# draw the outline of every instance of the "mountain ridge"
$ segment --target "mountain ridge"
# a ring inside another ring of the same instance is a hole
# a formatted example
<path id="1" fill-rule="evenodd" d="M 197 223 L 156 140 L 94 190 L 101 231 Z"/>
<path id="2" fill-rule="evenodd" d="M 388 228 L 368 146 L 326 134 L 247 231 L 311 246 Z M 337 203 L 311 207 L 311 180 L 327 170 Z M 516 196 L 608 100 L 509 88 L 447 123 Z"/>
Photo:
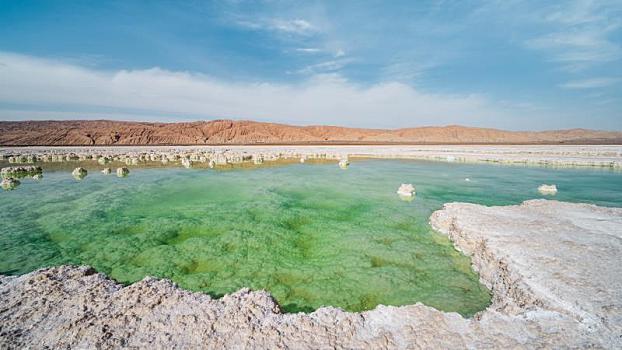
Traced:
<path id="1" fill-rule="evenodd" d="M 245 120 L 218 119 L 209 121 L 179 122 L 174 123 L 101 120 L 55 120 L 33 121 L 0 121 L 0 146 L 81 146 L 104 145 L 207 145 L 238 144 L 250 145 L 255 144 L 513 144 L 557 144 L 561 143 L 612 144 L 622 144 L 622 132 L 593 130 L 580 128 L 544 131 L 510 131 L 491 128 L 468 127 L 459 125 L 414 127 L 395 129 L 371 129 L 326 125 L 297 126 L 293 125 Z"/>

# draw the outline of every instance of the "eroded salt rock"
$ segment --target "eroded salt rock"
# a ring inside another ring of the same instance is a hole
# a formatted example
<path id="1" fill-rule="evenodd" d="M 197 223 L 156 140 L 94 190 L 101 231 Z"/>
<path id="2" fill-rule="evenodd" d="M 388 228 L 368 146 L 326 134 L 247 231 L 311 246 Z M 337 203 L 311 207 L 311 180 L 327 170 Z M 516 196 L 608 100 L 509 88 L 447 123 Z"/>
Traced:
<path id="1" fill-rule="evenodd" d="M 28 159 L 26 156 L 22 155 L 19 155 L 15 156 L 9 157 L 9 163 L 26 163 Z"/>
<path id="2" fill-rule="evenodd" d="M 542 185 L 538 187 L 538 190 L 541 194 L 546 195 L 554 195 L 557 193 L 557 189 L 556 185 L 552 184 L 553 185 L 542 184 Z"/>
<path id="3" fill-rule="evenodd" d="M 101 172 L 106 175 L 110 174 L 111 172 L 111 168 L 104 168 Z"/>
<path id="4" fill-rule="evenodd" d="M 186 168 L 191 168 L 192 166 L 192 161 L 190 159 L 184 158 L 181 160 L 181 164 Z"/>
<path id="5" fill-rule="evenodd" d="M 227 158 L 224 154 L 220 153 L 218 153 L 217 155 L 216 153 L 215 159 L 214 159 L 217 165 L 224 165 L 228 164 L 228 162 Z"/>
<path id="6" fill-rule="evenodd" d="M 341 159 L 338 164 L 341 169 L 347 169 L 350 163 L 349 163 L 348 159 Z"/>
<path id="7" fill-rule="evenodd" d="M 264 161 L 264 157 L 262 155 L 258 155 L 257 154 L 253 155 L 253 160 L 254 164 L 259 165 L 263 163 Z"/>
<path id="8" fill-rule="evenodd" d="M 121 168 L 117 168 L 116 171 L 117 177 L 126 177 L 130 172 L 128 168 L 126 167 L 119 167 Z"/>
<path id="9" fill-rule="evenodd" d="M 410 201 L 410 200 L 414 199 L 415 191 L 415 187 L 411 184 L 400 184 L 402 185 L 398 188 L 397 193 L 402 200 Z"/>
<path id="10" fill-rule="evenodd" d="M 3 178 L 0 184 L 1 187 L 5 190 L 12 190 L 16 188 L 16 187 L 20 185 L 20 181 L 16 179 L 12 178 Z"/>
<path id="11" fill-rule="evenodd" d="M 81 167 L 78 167 L 73 170 L 72 175 L 75 179 L 80 180 L 81 180 L 86 177 L 88 173 L 87 170 Z"/>
<path id="12" fill-rule="evenodd" d="M 42 168 L 38 166 L 14 166 L 10 167 L 5 167 L 0 170 L 0 177 L 21 177 L 30 176 L 42 173 Z"/>

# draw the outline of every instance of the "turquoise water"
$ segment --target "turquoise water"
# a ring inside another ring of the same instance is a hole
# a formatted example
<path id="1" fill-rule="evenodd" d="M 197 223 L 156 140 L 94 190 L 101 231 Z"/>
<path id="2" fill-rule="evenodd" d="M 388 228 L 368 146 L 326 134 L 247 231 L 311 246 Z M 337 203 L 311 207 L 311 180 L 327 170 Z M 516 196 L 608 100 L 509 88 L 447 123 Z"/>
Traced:
<path id="1" fill-rule="evenodd" d="M 454 250 L 448 238 L 431 230 L 428 224 L 429 215 L 447 202 L 458 201 L 494 205 L 517 204 L 526 199 L 543 198 L 536 190 L 541 183 L 556 183 L 559 191 L 554 199 L 622 207 L 622 173 L 598 169 L 557 169 L 396 160 L 354 160 L 348 170 L 340 170 L 336 164 L 300 164 L 223 171 L 175 168 L 131 168 L 131 174 L 125 178 L 101 174 L 96 163 L 80 163 L 90 171 L 85 179 L 77 181 L 69 173 L 78 163 L 54 170 L 45 162 L 43 180 L 24 179 L 15 190 L 0 192 L 0 274 L 20 274 L 45 266 L 64 264 L 87 264 L 123 283 L 131 283 L 148 275 L 170 278 L 184 288 L 206 292 L 216 297 L 246 287 L 269 290 L 286 311 L 310 311 L 324 305 L 338 306 L 351 311 L 370 309 L 379 304 L 400 305 L 422 302 L 446 311 L 456 311 L 468 316 L 486 307 L 490 301 L 489 291 L 478 282 L 478 277 L 470 268 L 470 260 Z M 412 202 L 401 201 L 395 192 L 401 183 L 413 183 L 418 190 Z"/>

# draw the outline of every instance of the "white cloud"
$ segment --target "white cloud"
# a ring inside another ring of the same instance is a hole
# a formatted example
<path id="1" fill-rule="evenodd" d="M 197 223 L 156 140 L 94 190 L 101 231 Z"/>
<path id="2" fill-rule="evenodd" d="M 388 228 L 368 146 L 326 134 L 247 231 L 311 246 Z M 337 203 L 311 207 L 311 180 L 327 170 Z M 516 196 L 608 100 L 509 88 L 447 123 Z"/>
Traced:
<path id="1" fill-rule="evenodd" d="M 420 77 L 427 71 L 437 67 L 439 63 L 430 61 L 428 62 L 420 62 L 413 60 L 405 60 L 399 61 L 397 60 L 382 68 L 382 75 L 387 79 L 401 81 L 412 81 Z"/>
<path id="2" fill-rule="evenodd" d="M 550 52 L 552 56 L 552 60 L 564 63 L 580 63 L 587 64 L 613 61 L 622 58 L 622 48 L 618 45 L 610 41 L 606 37 L 606 33 L 601 30 L 588 30 L 580 31 L 576 31 L 558 32 L 539 37 L 528 41 L 527 44 L 530 48 L 546 50 Z"/>
<path id="3" fill-rule="evenodd" d="M 337 59 L 335 60 L 331 60 L 318 63 L 307 66 L 297 71 L 297 73 L 309 75 L 312 75 L 326 73 L 335 72 L 341 69 L 351 62 L 351 59 Z"/>
<path id="4" fill-rule="evenodd" d="M 309 53 L 318 53 L 322 51 L 321 49 L 317 48 L 296 48 L 295 50 L 296 52 Z"/>
<path id="5" fill-rule="evenodd" d="M 298 34 L 303 35 L 316 31 L 316 28 L 309 22 L 305 20 L 299 19 L 292 20 L 271 20 L 271 27 L 277 30 L 285 32 Z"/>
<path id="6" fill-rule="evenodd" d="M 235 24 L 242 27 L 255 30 L 263 30 L 274 31 L 289 34 L 301 35 L 304 36 L 314 34 L 320 30 L 307 20 L 301 19 L 287 19 L 289 20 L 274 18 L 270 19 L 243 19 L 234 21 Z"/>
<path id="7" fill-rule="evenodd" d="M 621 81 L 621 78 L 601 77 L 599 78 L 595 78 L 580 80 L 569 81 L 569 82 L 559 85 L 560 87 L 568 89 L 589 89 L 607 87 L 615 84 Z"/>
<path id="8" fill-rule="evenodd" d="M 154 120 L 175 120 L 192 116 L 196 118 L 238 118 L 284 122 L 296 124 L 332 124 L 356 126 L 393 127 L 451 124 L 490 125 L 490 121 L 500 120 L 504 127 L 512 127 L 507 112 L 498 109 L 484 96 L 475 94 L 457 95 L 425 93 L 403 83 L 391 82 L 364 87 L 350 83 L 338 74 L 321 74 L 310 77 L 306 82 L 298 84 L 246 83 L 220 81 L 201 74 L 169 71 L 157 68 L 138 70 L 101 71 L 39 58 L 0 52 L 0 107 L 0 118 L 13 119 L 17 116 L 28 118 L 28 111 L 18 111 L 23 105 L 34 116 L 41 116 L 48 112 L 49 117 L 78 114 L 85 118 L 92 116 L 120 115 L 122 119 L 145 119 L 146 115 L 156 116 Z"/>
<path id="9" fill-rule="evenodd" d="M 334 57 L 338 58 L 341 57 L 345 56 L 346 54 L 346 52 L 342 49 L 337 49 L 335 52 Z"/>
<path id="10" fill-rule="evenodd" d="M 525 41 L 528 48 L 540 50 L 548 54 L 551 61 L 560 62 L 564 69 L 572 71 L 581 70 L 597 64 L 614 61 L 622 59 L 622 47 L 615 41 L 610 38 L 611 34 L 620 28 L 622 24 L 619 18 L 612 16 L 613 13 L 619 13 L 622 9 L 619 2 L 602 0 L 600 1 L 576 0 L 554 8 L 551 12 L 543 16 L 544 23 L 555 28 L 552 32 Z"/>
<path id="11" fill-rule="evenodd" d="M 571 25 L 577 25 L 602 21 L 607 19 L 606 15 L 600 11 L 599 6 L 605 7 L 614 3 L 618 0 L 611 1 L 605 0 L 573 0 L 553 7 L 551 12 L 544 16 L 547 21 Z"/>

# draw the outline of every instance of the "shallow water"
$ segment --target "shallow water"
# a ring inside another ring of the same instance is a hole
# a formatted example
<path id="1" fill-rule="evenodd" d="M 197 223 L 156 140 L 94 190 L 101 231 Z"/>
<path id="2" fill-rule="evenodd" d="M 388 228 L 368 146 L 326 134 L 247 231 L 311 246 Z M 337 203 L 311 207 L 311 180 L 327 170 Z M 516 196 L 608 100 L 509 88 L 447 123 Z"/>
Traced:
<path id="1" fill-rule="evenodd" d="M 348 170 L 341 170 L 334 164 L 294 164 L 285 166 L 225 171 L 175 168 L 132 168 L 130 176 L 123 178 L 99 173 L 95 162 L 82 164 L 89 169 L 89 175 L 79 182 L 69 174 L 77 162 L 64 169 L 46 169 L 43 180 L 24 179 L 17 189 L 0 193 L 0 273 L 21 274 L 43 266 L 66 264 L 87 264 L 123 283 L 135 282 L 148 275 L 170 278 L 184 288 L 206 292 L 218 296 L 246 287 L 269 290 L 286 311 L 310 311 L 326 304 L 352 311 L 371 309 L 379 304 L 402 305 L 420 302 L 445 311 L 456 311 L 467 316 L 485 308 L 490 302 L 489 291 L 478 282 L 478 276 L 470 269 L 470 260 L 456 251 L 447 238 L 431 230 L 428 224 L 429 215 L 445 202 L 460 201 L 492 205 L 515 204 L 527 199 L 543 197 L 536 190 L 541 183 L 556 183 L 560 192 L 552 198 L 567 201 L 587 202 L 608 206 L 622 206 L 622 174 L 600 169 L 555 169 L 394 160 L 354 160 Z M 417 188 L 416 200 L 410 202 L 401 201 L 395 192 L 400 183 L 413 183 Z M 43 163 L 44 169 L 59 166 Z"/>

